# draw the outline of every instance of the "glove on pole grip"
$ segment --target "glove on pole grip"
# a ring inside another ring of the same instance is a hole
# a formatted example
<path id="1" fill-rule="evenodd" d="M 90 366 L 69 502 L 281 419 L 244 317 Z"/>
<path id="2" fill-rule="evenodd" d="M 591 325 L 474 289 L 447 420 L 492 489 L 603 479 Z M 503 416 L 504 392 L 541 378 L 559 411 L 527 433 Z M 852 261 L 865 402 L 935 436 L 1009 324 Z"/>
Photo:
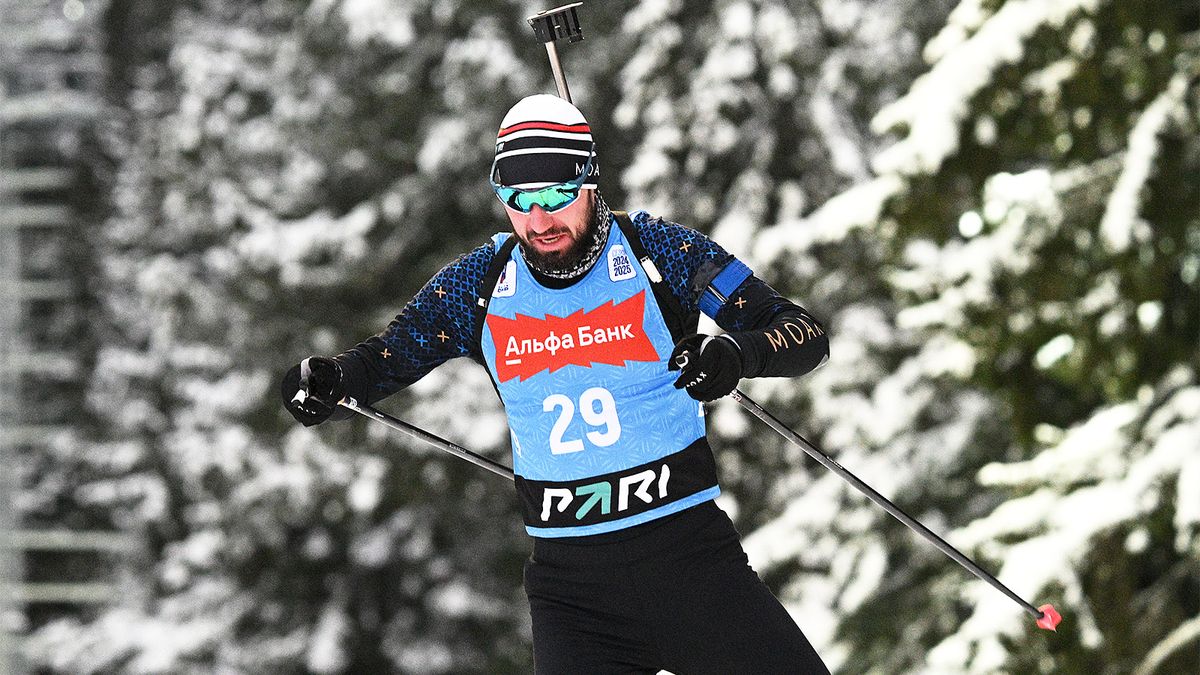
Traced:
<path id="1" fill-rule="evenodd" d="M 300 372 L 299 387 L 291 402 L 303 405 L 309 396 L 308 391 L 311 375 L 310 358 L 306 358 L 300 362 Z"/>

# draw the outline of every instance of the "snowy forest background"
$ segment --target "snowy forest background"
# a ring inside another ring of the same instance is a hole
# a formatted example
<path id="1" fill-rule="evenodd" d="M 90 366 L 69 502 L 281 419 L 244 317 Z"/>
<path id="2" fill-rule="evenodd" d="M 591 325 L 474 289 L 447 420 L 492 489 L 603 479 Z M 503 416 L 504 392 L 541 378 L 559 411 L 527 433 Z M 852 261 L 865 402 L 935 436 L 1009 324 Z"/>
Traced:
<path id="1" fill-rule="evenodd" d="M 600 188 L 614 207 L 644 209 L 707 232 L 826 322 L 832 360 L 803 380 L 746 381 L 747 392 L 1033 603 L 1053 602 L 1065 617 L 1056 635 L 1040 631 L 1015 604 L 970 575 L 727 400 L 709 416 L 725 497 L 756 567 L 838 672 L 1200 673 L 1200 9 L 1194 0 L 588 0 L 581 13 L 586 41 L 561 48 L 575 101 L 592 122 L 605 169 Z M 86 230 L 88 390 L 75 433 L 21 462 L 20 518 L 27 524 L 116 529 L 136 535 L 137 551 L 119 561 L 120 600 L 107 606 L 31 616 L 25 658 L 43 672 L 449 673 L 532 670 L 521 564 L 529 549 L 509 483 L 360 420 L 306 431 L 280 408 L 278 377 L 309 353 L 334 353 L 379 330 L 438 267 L 507 225 L 485 179 L 500 116 L 521 95 L 554 91 L 544 53 L 522 18 L 551 4 L 488 0 L 72 0 L 47 4 L 85 23 L 103 49 L 102 115 L 71 156 L 92 179 L 79 207 L 94 219 Z M 478 366 L 451 362 L 381 408 L 506 462 L 504 415 Z"/>

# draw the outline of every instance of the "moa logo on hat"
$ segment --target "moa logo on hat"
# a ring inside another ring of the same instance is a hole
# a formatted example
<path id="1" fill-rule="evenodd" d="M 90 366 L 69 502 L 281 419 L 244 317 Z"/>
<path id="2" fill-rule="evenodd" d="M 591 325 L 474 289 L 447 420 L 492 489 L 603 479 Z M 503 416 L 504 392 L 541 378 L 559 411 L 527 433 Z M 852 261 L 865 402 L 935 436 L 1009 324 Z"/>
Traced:
<path id="1" fill-rule="evenodd" d="M 593 140 L 589 124 L 581 112 L 572 104 L 556 96 L 545 94 L 537 94 L 522 99 L 510 109 L 503 119 L 497 136 L 495 181 L 501 185 L 523 189 L 534 189 L 557 183 L 569 182 L 579 177 L 593 150 Z M 596 188 L 599 171 L 598 160 L 593 159 L 593 164 L 583 188 Z"/>

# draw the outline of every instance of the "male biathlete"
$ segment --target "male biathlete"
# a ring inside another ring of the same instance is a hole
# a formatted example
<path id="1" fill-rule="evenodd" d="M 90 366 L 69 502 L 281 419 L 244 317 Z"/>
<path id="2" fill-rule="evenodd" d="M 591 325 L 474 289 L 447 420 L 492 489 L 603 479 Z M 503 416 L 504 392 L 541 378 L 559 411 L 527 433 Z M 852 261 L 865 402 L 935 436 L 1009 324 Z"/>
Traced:
<path id="1" fill-rule="evenodd" d="M 751 568 L 731 521 L 712 501 L 719 493 L 715 464 L 706 436 L 703 404 L 731 393 L 741 377 L 800 376 L 821 364 L 829 353 L 826 332 L 808 311 L 778 294 L 734 257 L 699 232 L 640 212 L 610 212 L 596 187 L 600 168 L 589 125 L 577 107 L 558 97 L 534 94 L 513 106 L 501 122 L 490 179 L 513 227 L 451 263 L 433 276 L 383 332 L 334 357 L 312 356 L 285 375 L 281 393 L 290 413 L 307 426 L 353 414 L 336 404 L 345 395 L 371 404 L 415 382 L 444 361 L 465 355 L 486 366 L 507 411 L 515 479 L 526 529 L 535 541 L 524 579 L 531 610 L 536 673 L 672 672 L 677 673 L 827 673 L 826 668 L 794 621 Z M 727 332 L 715 337 L 695 334 L 701 310 Z"/>

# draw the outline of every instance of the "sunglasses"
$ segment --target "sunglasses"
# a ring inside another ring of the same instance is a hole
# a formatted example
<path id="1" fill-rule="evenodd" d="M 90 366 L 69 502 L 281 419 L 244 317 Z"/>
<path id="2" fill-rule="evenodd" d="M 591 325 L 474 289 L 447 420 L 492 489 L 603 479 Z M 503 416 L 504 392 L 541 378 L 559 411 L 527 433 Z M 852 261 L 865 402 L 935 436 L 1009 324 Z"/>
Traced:
<path id="1" fill-rule="evenodd" d="M 572 181 L 554 184 L 537 189 L 524 189 L 502 186 L 496 182 L 497 174 L 496 160 L 494 160 L 489 179 L 493 189 L 498 198 L 505 206 L 524 214 L 530 213 L 535 205 L 550 213 L 560 210 L 568 206 L 576 200 L 590 172 L 595 154 L 594 142 L 582 173 Z"/>

